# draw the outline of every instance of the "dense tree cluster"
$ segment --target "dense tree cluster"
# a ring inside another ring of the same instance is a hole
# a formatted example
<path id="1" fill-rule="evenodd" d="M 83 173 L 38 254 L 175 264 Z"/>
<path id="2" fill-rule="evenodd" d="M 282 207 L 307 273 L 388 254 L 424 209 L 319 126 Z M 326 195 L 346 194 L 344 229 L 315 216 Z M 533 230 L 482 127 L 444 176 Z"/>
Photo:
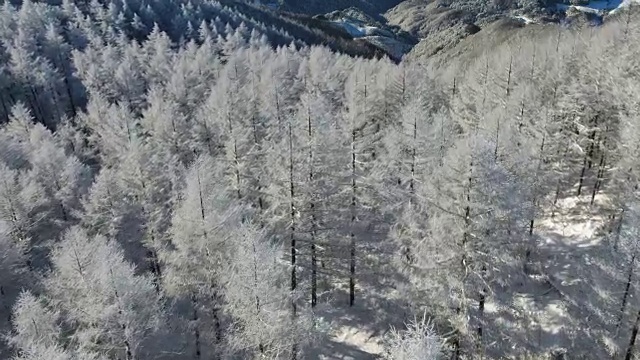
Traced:
<path id="1" fill-rule="evenodd" d="M 328 310 L 379 306 L 370 296 L 372 289 L 394 290 L 400 311 L 380 316 L 408 323 L 407 329 L 390 331 L 384 356 L 390 359 L 436 359 L 446 355 L 461 359 L 549 354 L 548 350 L 530 338 L 517 338 L 509 326 L 537 326 L 517 306 L 513 289 L 527 277 L 544 274 L 544 259 L 537 256 L 539 220 L 568 195 L 595 197 L 605 191 L 610 200 L 609 280 L 620 289 L 584 306 L 569 332 L 590 344 L 570 349 L 576 356 L 633 355 L 638 326 L 637 287 L 640 147 L 637 38 L 640 30 L 632 21 L 613 22 L 602 29 L 579 32 L 559 29 L 556 37 L 511 42 L 467 65 L 451 64 L 449 69 L 342 55 L 322 46 L 311 46 L 213 2 L 129 2 L 48 4 L 24 1 L 18 7 L 5 2 L 0 11 L 0 326 L 8 335 L 0 357 L 21 359 L 307 359 L 328 332 L 323 319 Z"/>

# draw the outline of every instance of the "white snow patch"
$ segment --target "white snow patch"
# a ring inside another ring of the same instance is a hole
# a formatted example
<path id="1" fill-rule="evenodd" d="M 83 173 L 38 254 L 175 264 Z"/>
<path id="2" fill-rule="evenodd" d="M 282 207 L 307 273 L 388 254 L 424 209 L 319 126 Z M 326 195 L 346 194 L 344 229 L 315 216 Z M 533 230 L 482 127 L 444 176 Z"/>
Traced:
<path id="1" fill-rule="evenodd" d="M 373 44 L 379 47 L 384 49 L 395 58 L 398 59 L 402 58 L 402 56 L 410 51 L 412 47 L 412 45 L 405 43 L 399 41 L 395 39 L 390 37 L 380 36 L 367 36 L 363 38 Z"/>
<path id="2" fill-rule="evenodd" d="M 362 351 L 373 355 L 382 354 L 383 348 L 381 339 L 375 335 L 372 331 L 368 331 L 364 329 L 350 326 L 341 326 L 334 335 L 335 340 L 340 343 L 350 345 Z"/>
<path id="3" fill-rule="evenodd" d="M 537 22 L 537 21 L 525 15 L 518 15 L 514 17 L 519 20 L 520 20 L 526 24 L 538 23 Z"/>
<path id="4" fill-rule="evenodd" d="M 566 11 L 571 8 L 575 9 L 582 12 L 587 13 L 598 15 L 613 14 L 622 8 L 630 6 L 633 3 L 640 4 L 640 0 L 594 0 L 596 1 L 591 1 L 586 5 L 582 6 L 574 5 L 560 4 L 556 4 L 556 7 L 560 10 Z"/>
<path id="5" fill-rule="evenodd" d="M 363 37 L 368 36 L 378 36 L 393 37 L 393 34 L 386 30 L 373 26 L 366 25 L 345 19 L 340 19 L 342 20 L 331 21 L 336 25 L 342 28 L 355 38 Z"/>
<path id="6" fill-rule="evenodd" d="M 614 14 L 620 10 L 621 9 L 628 7 L 633 4 L 640 5 L 640 0 L 624 0 L 618 7 L 610 11 L 609 14 Z"/>
<path id="7" fill-rule="evenodd" d="M 351 36 L 356 37 L 361 37 L 365 36 L 365 34 L 364 29 L 351 22 L 343 20 L 339 20 L 341 21 L 333 21 L 333 23 L 339 26 L 349 33 Z"/>

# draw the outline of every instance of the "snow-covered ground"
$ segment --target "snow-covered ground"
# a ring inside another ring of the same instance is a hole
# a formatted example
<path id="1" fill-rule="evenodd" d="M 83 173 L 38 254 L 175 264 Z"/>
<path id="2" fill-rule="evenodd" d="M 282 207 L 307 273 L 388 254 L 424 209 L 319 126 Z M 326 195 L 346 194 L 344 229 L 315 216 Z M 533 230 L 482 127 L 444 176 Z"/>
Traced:
<path id="1" fill-rule="evenodd" d="M 623 0 L 621 4 L 616 8 L 610 11 L 609 13 L 612 14 L 616 13 L 618 11 L 623 8 L 630 6 L 631 4 L 640 5 L 640 0 Z"/>
<path id="2" fill-rule="evenodd" d="M 640 4 L 640 0 L 596 0 L 594 1 L 590 1 L 589 4 L 582 6 L 562 4 L 556 4 L 557 8 L 564 11 L 568 10 L 569 8 L 573 8 L 582 12 L 599 15 L 603 15 L 610 14 L 614 13 L 620 9 L 628 6 L 633 3 Z"/>
<path id="3" fill-rule="evenodd" d="M 559 349 L 566 349 L 571 358 L 605 359 L 616 343 L 628 341 L 630 325 L 625 321 L 617 338 L 612 337 L 611 325 L 616 319 L 622 283 L 612 270 L 609 246 L 604 235 L 608 220 L 606 215 L 610 206 L 607 196 L 600 194 L 592 207 L 589 194 L 579 197 L 571 196 L 560 199 L 552 215 L 551 207 L 536 220 L 536 232 L 539 240 L 538 247 L 531 261 L 536 265 L 529 275 L 503 289 L 497 289 L 487 300 L 485 308 L 486 319 L 484 353 L 486 359 L 524 358 L 528 349 L 534 349 L 537 354 L 549 354 Z M 361 290 L 362 300 L 353 308 L 334 306 L 319 309 L 318 313 L 331 327 L 327 336 L 307 358 L 314 360 L 345 359 L 354 360 L 372 360 L 381 358 L 383 339 L 390 326 L 402 327 L 403 313 L 388 307 L 398 306 L 400 300 L 394 291 L 370 288 Z M 346 303 L 345 293 L 334 298 L 337 303 Z"/>
<path id="4" fill-rule="evenodd" d="M 380 36 L 393 37 L 393 34 L 386 30 L 349 20 L 343 19 L 336 21 L 331 21 L 336 25 L 342 28 L 355 38 L 363 37 L 368 36 Z"/>
<path id="5" fill-rule="evenodd" d="M 525 15 L 516 15 L 515 18 L 519 20 L 520 20 L 526 24 L 538 23 L 535 20 Z"/>
<path id="6" fill-rule="evenodd" d="M 343 29 L 354 38 L 357 38 L 365 40 L 387 51 L 393 58 L 398 59 L 402 58 L 402 56 L 410 51 L 413 45 L 403 41 L 389 30 L 376 26 L 372 26 L 354 19 L 340 18 L 342 19 L 330 21 L 336 26 Z"/>

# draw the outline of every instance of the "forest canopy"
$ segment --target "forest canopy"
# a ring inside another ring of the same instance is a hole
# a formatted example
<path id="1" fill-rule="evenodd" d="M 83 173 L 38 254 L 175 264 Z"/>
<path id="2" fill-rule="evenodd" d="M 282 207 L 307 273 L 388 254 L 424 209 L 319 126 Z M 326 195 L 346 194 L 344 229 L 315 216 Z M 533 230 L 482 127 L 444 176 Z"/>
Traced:
<path id="1" fill-rule="evenodd" d="M 556 357 L 633 359 L 640 320 L 637 279 L 640 224 L 640 81 L 640 28 L 633 8 L 600 27 L 554 28 L 533 38 L 515 37 L 472 58 L 438 65 L 422 58 L 398 63 L 346 39 L 324 43 L 324 35 L 283 18 L 265 22 L 247 14 L 252 5 L 226 5 L 213 1 L 111 1 L 3 3 L 0 9 L 0 315 L 0 359 L 30 359 L 384 359 L 405 360 L 501 358 L 544 359 Z"/>

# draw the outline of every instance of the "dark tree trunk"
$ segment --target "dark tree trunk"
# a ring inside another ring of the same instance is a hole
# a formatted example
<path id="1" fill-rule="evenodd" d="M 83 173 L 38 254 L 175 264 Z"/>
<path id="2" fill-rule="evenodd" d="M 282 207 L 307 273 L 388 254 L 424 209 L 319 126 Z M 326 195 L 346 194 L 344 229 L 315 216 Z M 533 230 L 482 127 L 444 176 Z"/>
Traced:
<path id="1" fill-rule="evenodd" d="M 478 319 L 479 323 L 477 331 L 478 335 L 479 344 L 483 343 L 482 342 L 483 332 L 484 317 L 484 313 L 486 298 L 487 290 L 483 287 L 480 292 L 479 300 L 478 305 Z M 482 265 L 481 276 L 484 279 L 487 270 L 485 265 Z"/>
<path id="2" fill-rule="evenodd" d="M 590 204 L 593 205 L 595 201 L 595 198 L 600 189 L 601 184 L 603 180 L 604 176 L 605 169 L 606 163 L 605 153 L 603 152 L 602 152 L 598 168 L 597 178 L 593 188 L 591 200 Z"/>
<path id="3" fill-rule="evenodd" d="M 315 211 L 315 205 L 312 194 L 310 197 L 310 202 L 309 206 L 311 217 L 311 240 L 310 244 L 311 258 L 311 305 L 313 309 L 317 303 L 317 262 L 316 241 L 317 221 Z M 309 152 L 308 156 L 309 164 L 309 183 L 312 188 L 315 188 L 314 183 L 314 170 L 313 135 L 312 120 L 310 110 L 311 109 L 307 108 L 308 116 L 308 132 Z"/>
<path id="4" fill-rule="evenodd" d="M 614 250 L 618 251 L 619 242 L 622 228 L 625 213 L 624 215 L 625 210 L 623 209 L 619 219 L 618 221 L 618 225 L 616 230 L 616 234 L 614 242 Z"/>
<path id="5" fill-rule="evenodd" d="M 0 102 L 2 106 L 3 112 L 5 116 L 4 115 L 6 124 L 7 123 L 10 121 L 10 116 L 9 118 L 10 112 L 6 104 L 4 97 L 0 93 Z"/>
<path id="6" fill-rule="evenodd" d="M 255 245 L 255 241 L 252 241 L 253 259 L 254 268 L 253 266 L 254 278 L 254 288 L 256 292 L 255 298 L 256 308 L 256 316 L 259 318 L 261 311 L 260 299 L 258 293 L 258 270 L 257 257 L 257 253 Z M 259 343 L 259 351 L 264 354 L 264 345 L 261 343 Z"/>
<path id="7" fill-rule="evenodd" d="M 293 152 L 293 136 L 291 122 L 288 126 L 289 146 L 289 173 L 290 217 L 290 240 L 291 262 L 291 276 L 290 280 L 292 317 L 292 323 L 294 323 L 297 315 L 297 306 L 294 292 L 297 288 L 296 257 L 297 248 L 295 234 L 296 225 L 295 220 L 295 207 L 294 200 L 295 196 Z M 297 360 L 297 344 L 294 340 L 292 347 L 291 360 Z"/>
<path id="8" fill-rule="evenodd" d="M 222 331 L 222 327 L 219 314 L 220 310 L 219 304 L 220 300 L 218 293 L 217 285 L 215 283 L 211 285 L 211 292 L 212 290 L 211 296 L 212 304 L 211 308 L 212 316 L 214 323 L 214 327 L 216 344 L 221 344 L 223 338 Z"/>
<path id="9" fill-rule="evenodd" d="M 620 312 L 617 323 L 616 328 L 619 327 L 623 318 L 631 288 L 632 283 L 632 279 L 634 272 L 634 267 L 637 254 L 637 250 L 634 250 L 634 253 L 632 257 L 631 262 L 629 266 L 627 281 L 625 286 L 625 290 L 623 296 Z"/>
<path id="10" fill-rule="evenodd" d="M 631 336 L 629 344 L 626 352 L 625 359 L 626 360 L 630 360 L 633 358 L 634 352 L 634 348 L 638 332 L 640 320 L 640 312 L 639 310 L 633 327 Z"/>
<path id="11" fill-rule="evenodd" d="M 194 337 L 195 355 L 194 353 L 196 359 L 200 359 L 201 357 L 200 331 L 198 322 L 199 320 L 197 306 L 198 306 L 197 301 L 196 295 L 192 293 L 191 300 L 193 308 L 192 320 L 194 323 Z"/>
<path id="12" fill-rule="evenodd" d="M 351 221 L 350 244 L 350 267 L 349 290 L 349 302 L 350 306 L 353 306 L 355 301 L 355 282 L 356 260 L 356 242 L 354 230 L 356 221 L 357 188 L 356 177 L 356 131 L 352 130 L 351 148 L 352 156 L 351 169 L 352 173 L 351 176 L 352 180 L 351 187 L 352 194 L 351 199 Z"/>
<path id="13" fill-rule="evenodd" d="M 590 169 L 594 150 L 595 146 L 595 139 L 597 131 L 594 129 L 589 136 L 590 143 L 589 145 L 589 149 L 587 153 L 584 158 L 578 187 L 577 191 L 577 195 L 580 196 L 582 192 L 582 188 L 584 183 L 586 171 L 589 167 Z M 596 116 L 595 121 L 595 126 L 597 126 L 598 119 Z"/>

